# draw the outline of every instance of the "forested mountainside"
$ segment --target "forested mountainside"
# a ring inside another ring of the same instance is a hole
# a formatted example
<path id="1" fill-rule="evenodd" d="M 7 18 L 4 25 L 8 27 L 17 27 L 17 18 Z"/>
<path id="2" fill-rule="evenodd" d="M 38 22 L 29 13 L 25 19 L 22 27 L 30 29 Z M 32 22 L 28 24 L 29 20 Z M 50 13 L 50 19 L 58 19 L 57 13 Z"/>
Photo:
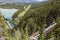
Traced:
<path id="1" fill-rule="evenodd" d="M 1 12 L 0 15 L 0 23 L 1 23 L 3 27 L 5 27 L 5 23 L 4 16 L 2 16 Z"/>
<path id="2" fill-rule="evenodd" d="M 1 26 L 4 31 L 4 36 L 1 37 L 5 38 L 5 40 L 60 40 L 60 0 L 52 0 L 52 1 L 44 2 L 43 3 L 39 5 L 39 3 L 36 4 L 37 5 L 38 4 L 38 6 L 36 6 L 34 7 L 35 4 L 33 5 L 33 4 L 29 4 L 29 5 L 25 6 L 25 10 L 23 6 L 22 10 L 20 9 L 14 14 L 12 18 L 14 19 L 12 21 L 14 21 L 14 23 L 15 25 L 14 25 L 15 27 L 14 27 L 11 29 L 10 28 L 8 29 L 6 28 L 7 27 L 7 22 L 6 22 L 6 19 L 4 18 L 4 16 L 2 16 L 2 14 L 0 14 L 0 24 L 2 24 L 2 26 Z M 46 30 L 48 30 L 46 31 Z M 1 36 L 1 35 L 0 36 Z"/>
<path id="3" fill-rule="evenodd" d="M 20 6 L 18 6 L 19 10 L 13 16 L 12 18 L 14 19 L 15 17 L 17 17 L 18 14 L 21 13 L 22 11 L 24 11 L 24 8 L 26 8 L 30 4 L 32 5 L 31 8 L 29 9 L 29 11 L 28 11 L 29 13 L 28 14 L 32 11 L 34 11 L 39 8 L 39 9 L 46 4 L 50 3 L 51 1 L 40 2 L 40 3 L 25 3 L 23 7 L 23 4 L 20 4 Z M 20 9 L 20 7 L 22 8 Z M 13 4 L 12 4 L 13 5 Z M 22 7 L 21 6 L 22 6 Z M 16 15 L 16 16 L 15 15 Z"/>
<path id="4" fill-rule="evenodd" d="M 28 11 L 22 18 L 22 20 L 21 18 L 19 24 L 17 24 L 16 29 L 20 29 L 20 30 L 22 33 L 23 38 L 24 38 L 27 40 L 29 39 L 26 39 L 27 38 L 29 37 L 27 36 L 30 36 L 36 32 L 39 31 L 40 34 L 39 39 L 39 40 L 43 40 L 44 38 L 43 34 L 44 36 L 44 31 L 43 33 L 44 29 L 45 29 L 50 25 L 54 23 L 54 22 L 58 23 L 60 19 L 60 1 L 58 0 L 53 0 L 53 1 L 46 3 L 43 4 L 43 5 L 36 7 L 38 8 L 33 8 Z M 60 30 L 59 25 L 60 24 L 58 24 L 55 29 L 50 32 L 47 38 L 48 39 L 55 40 L 59 40 L 60 31 L 58 30 Z M 20 12 L 19 11 L 19 13 L 20 13 Z M 24 35 L 25 35 L 25 36 L 24 37 Z M 53 39 L 54 38 L 56 39 Z"/>
<path id="5" fill-rule="evenodd" d="M 26 5 L 26 6 L 30 4 L 32 4 L 32 7 L 30 8 L 34 8 L 39 6 L 45 3 L 47 3 L 47 1 L 43 1 L 43 2 L 31 3 L 7 3 L 3 5 L 0 6 L 2 8 L 14 8 L 19 9 L 23 9 L 24 6 Z M 49 2 L 50 2 L 50 1 L 49 0 Z"/>

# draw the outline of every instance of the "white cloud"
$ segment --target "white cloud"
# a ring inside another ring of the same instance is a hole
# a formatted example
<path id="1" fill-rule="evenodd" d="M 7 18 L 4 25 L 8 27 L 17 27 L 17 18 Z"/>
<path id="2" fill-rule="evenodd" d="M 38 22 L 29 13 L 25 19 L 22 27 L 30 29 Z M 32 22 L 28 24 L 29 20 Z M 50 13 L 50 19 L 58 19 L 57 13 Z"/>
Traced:
<path id="1" fill-rule="evenodd" d="M 47 1 L 45 0 L 36 0 L 39 1 Z"/>

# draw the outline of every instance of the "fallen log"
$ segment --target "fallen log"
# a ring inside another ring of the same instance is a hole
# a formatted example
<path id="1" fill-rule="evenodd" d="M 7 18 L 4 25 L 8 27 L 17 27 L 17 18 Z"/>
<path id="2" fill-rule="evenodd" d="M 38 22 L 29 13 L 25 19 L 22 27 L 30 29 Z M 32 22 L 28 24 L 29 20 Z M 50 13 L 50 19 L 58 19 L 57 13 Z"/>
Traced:
<path id="1" fill-rule="evenodd" d="M 46 33 L 46 34 L 53 30 L 57 24 L 58 23 L 55 23 L 49 26 L 49 27 L 45 29 L 44 33 Z"/>

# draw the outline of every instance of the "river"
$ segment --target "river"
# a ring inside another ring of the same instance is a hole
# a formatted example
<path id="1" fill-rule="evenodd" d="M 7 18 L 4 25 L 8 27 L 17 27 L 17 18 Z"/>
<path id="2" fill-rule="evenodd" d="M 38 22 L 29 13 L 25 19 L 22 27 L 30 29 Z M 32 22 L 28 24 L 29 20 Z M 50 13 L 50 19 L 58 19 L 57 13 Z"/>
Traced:
<path id="1" fill-rule="evenodd" d="M 0 8 L 0 13 L 2 13 L 2 15 L 3 15 L 5 19 L 9 19 L 5 21 L 10 23 L 8 25 L 12 26 L 13 28 L 14 26 L 14 24 L 12 20 L 12 15 L 13 17 L 14 13 L 18 11 L 18 9 L 6 9 Z"/>
<path id="2" fill-rule="evenodd" d="M 3 16 L 7 19 L 13 20 L 12 19 L 12 17 L 15 12 L 19 10 L 17 9 L 6 9 L 0 8 L 0 14 L 1 12 Z"/>

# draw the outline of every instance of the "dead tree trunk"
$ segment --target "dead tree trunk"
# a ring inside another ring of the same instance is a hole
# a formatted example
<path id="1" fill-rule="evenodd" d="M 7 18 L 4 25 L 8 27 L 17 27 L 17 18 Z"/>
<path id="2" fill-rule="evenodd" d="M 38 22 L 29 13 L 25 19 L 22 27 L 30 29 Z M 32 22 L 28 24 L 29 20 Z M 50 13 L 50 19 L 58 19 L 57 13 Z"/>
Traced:
<path id="1" fill-rule="evenodd" d="M 55 23 L 51 25 L 47 28 L 46 27 L 45 34 L 47 36 L 45 36 L 44 40 L 48 40 L 49 38 L 50 31 L 52 31 L 55 27 L 57 23 Z"/>

